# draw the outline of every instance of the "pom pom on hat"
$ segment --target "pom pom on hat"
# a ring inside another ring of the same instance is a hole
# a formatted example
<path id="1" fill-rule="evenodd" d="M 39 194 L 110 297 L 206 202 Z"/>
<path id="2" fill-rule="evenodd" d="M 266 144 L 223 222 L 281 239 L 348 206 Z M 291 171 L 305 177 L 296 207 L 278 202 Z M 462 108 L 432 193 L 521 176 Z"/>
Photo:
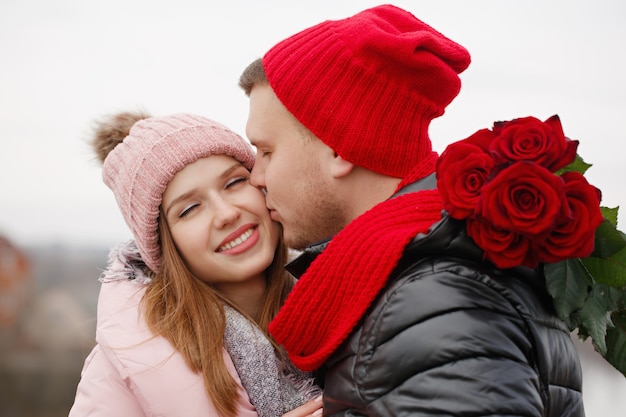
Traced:
<path id="1" fill-rule="evenodd" d="M 461 83 L 458 75 L 469 66 L 470 56 L 466 49 L 443 35 L 408 12 L 391 5 L 382 5 L 361 12 L 349 18 L 322 22 L 280 42 L 266 53 L 262 61 L 269 83 L 282 103 L 302 124 L 345 159 L 359 166 L 390 176 L 402 178 L 431 153 L 432 148 L 427 129 L 432 119 L 443 114 L 445 108 L 460 91 Z"/>
<path id="2" fill-rule="evenodd" d="M 170 116 L 148 118 L 136 122 L 132 127 L 128 136 L 109 153 L 103 163 L 103 181 L 113 192 L 125 220 L 134 236 L 143 260 L 152 271 L 159 272 L 161 265 L 161 251 L 158 232 L 158 217 L 163 194 L 168 184 L 175 174 L 187 165 L 199 159 L 213 155 L 225 155 L 232 156 L 250 170 L 254 162 L 254 153 L 250 144 L 240 136 L 221 124 L 203 117 L 189 114 L 178 114 Z"/>

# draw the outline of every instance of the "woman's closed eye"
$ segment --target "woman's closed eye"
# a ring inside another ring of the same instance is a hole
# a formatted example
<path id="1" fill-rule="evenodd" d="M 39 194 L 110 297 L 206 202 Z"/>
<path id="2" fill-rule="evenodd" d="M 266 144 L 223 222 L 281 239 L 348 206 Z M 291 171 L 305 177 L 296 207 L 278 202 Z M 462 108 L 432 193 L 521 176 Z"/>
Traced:
<path id="1" fill-rule="evenodd" d="M 225 188 L 228 189 L 238 184 L 245 183 L 249 180 L 249 176 L 244 176 L 240 177 L 236 177 L 231 179 L 226 183 Z"/>
<path id="2" fill-rule="evenodd" d="M 193 203 L 184 207 L 184 209 L 179 213 L 178 218 L 183 218 L 192 212 L 199 204 L 197 203 Z"/>

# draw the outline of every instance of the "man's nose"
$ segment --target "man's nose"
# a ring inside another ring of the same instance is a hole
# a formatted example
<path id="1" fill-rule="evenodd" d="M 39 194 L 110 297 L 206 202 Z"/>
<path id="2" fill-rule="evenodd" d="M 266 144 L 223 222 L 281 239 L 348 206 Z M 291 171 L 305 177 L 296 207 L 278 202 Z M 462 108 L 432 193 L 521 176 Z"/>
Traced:
<path id="1" fill-rule="evenodd" d="M 252 169 L 250 176 L 250 184 L 251 184 L 256 187 L 261 189 L 265 189 L 266 187 L 265 180 L 264 171 L 260 166 L 260 164 L 255 163 L 255 164 Z"/>

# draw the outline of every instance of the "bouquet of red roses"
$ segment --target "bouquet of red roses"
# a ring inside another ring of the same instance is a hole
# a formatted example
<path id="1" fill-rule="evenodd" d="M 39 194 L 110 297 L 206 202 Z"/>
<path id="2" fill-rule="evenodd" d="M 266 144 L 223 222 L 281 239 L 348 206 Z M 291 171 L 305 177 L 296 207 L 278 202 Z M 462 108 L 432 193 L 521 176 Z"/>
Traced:
<path id="1" fill-rule="evenodd" d="M 626 235 L 617 229 L 617 210 L 600 206 L 601 192 L 589 183 L 582 174 L 590 167 L 577 154 L 578 141 L 565 137 L 558 115 L 544 121 L 530 116 L 493 124 L 493 129 L 482 129 L 465 139 L 449 145 L 439 158 L 437 165 L 437 185 L 442 197 L 444 208 L 450 217 L 466 221 L 467 233 L 484 252 L 484 258 L 500 268 L 523 266 L 543 269 L 547 288 L 553 299 L 556 311 L 572 331 L 576 330 L 581 339 L 592 338 L 595 347 L 606 360 L 626 376 Z"/>
<path id="2" fill-rule="evenodd" d="M 565 259 L 589 256 L 593 252 L 595 231 L 604 218 L 600 210 L 600 191 L 588 183 L 582 174 L 570 171 L 558 174 L 559 170 L 573 162 L 576 158 L 578 142 L 565 137 L 558 115 L 543 122 L 531 116 L 506 122 L 496 122 L 492 130 L 486 129 L 480 130 L 468 138 L 448 146 L 438 161 L 437 178 L 445 209 L 452 218 L 467 220 L 467 233 L 484 251 L 486 258 L 500 268 L 509 268 L 523 265 L 534 268 L 540 262 L 557 262 Z"/>

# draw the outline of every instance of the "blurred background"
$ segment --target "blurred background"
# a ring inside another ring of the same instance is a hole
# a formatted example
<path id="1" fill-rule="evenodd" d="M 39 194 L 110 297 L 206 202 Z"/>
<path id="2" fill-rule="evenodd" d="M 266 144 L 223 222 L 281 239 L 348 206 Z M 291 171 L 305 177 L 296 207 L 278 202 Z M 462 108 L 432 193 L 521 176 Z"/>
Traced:
<path id="1" fill-rule="evenodd" d="M 236 83 L 242 70 L 276 42 L 306 27 L 326 19 L 343 18 L 381 2 L 362 0 L 299 2 L 280 0 L 251 1 L 159 0 L 0 0 L 0 301 L 0 417 L 65 416 L 71 406 L 83 361 L 94 343 L 96 305 L 100 273 L 106 264 L 109 247 L 131 237 L 109 190 L 101 182 L 101 170 L 87 144 L 93 121 L 104 115 L 122 110 L 144 109 L 156 115 L 189 111 L 217 119 L 244 136 L 248 102 Z M 394 2 L 468 48 L 473 62 L 462 75 L 462 93 L 432 125 L 431 134 L 436 151 L 496 121 L 531 115 L 544 119 L 559 113 L 567 136 L 580 140 L 579 153 L 593 166 L 585 176 L 603 191 L 603 206 L 617 207 L 626 201 L 621 171 L 626 150 L 626 80 L 623 76 L 626 4 L 620 0 L 477 0 L 399 1 Z M 588 343 L 578 343 L 583 365 L 587 417 L 623 417 L 626 412 L 626 379 L 597 355 Z M 621 231 L 626 214 L 619 215 Z"/>

